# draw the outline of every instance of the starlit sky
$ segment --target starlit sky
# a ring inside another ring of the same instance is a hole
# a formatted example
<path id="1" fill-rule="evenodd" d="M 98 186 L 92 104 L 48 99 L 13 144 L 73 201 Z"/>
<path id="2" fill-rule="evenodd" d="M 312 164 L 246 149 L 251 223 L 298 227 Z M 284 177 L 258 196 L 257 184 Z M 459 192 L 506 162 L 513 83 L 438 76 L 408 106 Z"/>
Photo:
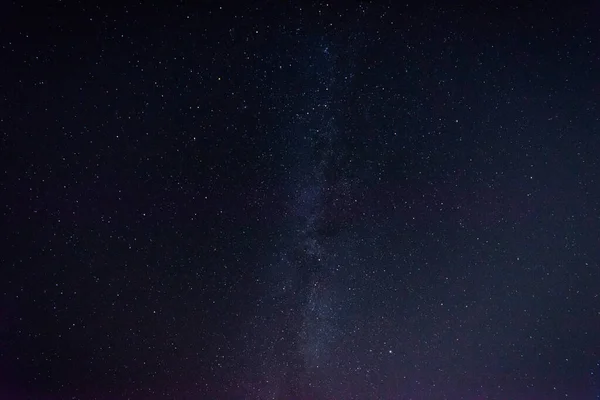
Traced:
<path id="1" fill-rule="evenodd" d="M 528 2 L 252 2 L 27 2 L 7 1 L 0 15 L 0 234 L 0 399 L 156 400 L 160 399 L 263 400 L 598 400 L 600 394 L 600 2 Z"/>

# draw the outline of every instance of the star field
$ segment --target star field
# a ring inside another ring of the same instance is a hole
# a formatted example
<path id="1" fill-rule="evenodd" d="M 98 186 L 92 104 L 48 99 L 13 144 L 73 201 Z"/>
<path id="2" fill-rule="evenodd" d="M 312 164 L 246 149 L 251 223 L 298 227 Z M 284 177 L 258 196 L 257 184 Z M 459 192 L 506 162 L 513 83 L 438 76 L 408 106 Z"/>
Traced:
<path id="1" fill-rule="evenodd" d="M 491 2 L 476 4 L 353 2 L 280 3 L 274 2 L 223 3 L 89 4 L 59 1 L 33 5 L 10 2 L 0 18 L 0 201 L 3 249 L 0 259 L 0 399 L 148 399 L 365 400 L 600 399 L 600 50 L 600 7 L 593 1 L 558 5 Z"/>

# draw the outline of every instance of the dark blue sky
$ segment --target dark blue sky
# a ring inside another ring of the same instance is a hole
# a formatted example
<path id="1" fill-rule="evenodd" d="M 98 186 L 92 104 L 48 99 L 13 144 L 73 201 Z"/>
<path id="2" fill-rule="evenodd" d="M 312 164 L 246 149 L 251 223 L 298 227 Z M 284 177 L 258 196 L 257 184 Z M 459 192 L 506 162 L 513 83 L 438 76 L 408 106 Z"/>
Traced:
<path id="1" fill-rule="evenodd" d="M 87 5 L 65 2 L 30 5 L 10 2 L 0 20 L 0 199 L 3 251 L 0 255 L 0 398 L 156 399 L 518 399 L 596 399 L 600 392 L 600 54 L 600 8 L 594 1 L 517 5 L 501 2 L 456 5 L 384 2 L 284 4 L 263 1 L 237 5 L 210 2 L 203 4 Z"/>

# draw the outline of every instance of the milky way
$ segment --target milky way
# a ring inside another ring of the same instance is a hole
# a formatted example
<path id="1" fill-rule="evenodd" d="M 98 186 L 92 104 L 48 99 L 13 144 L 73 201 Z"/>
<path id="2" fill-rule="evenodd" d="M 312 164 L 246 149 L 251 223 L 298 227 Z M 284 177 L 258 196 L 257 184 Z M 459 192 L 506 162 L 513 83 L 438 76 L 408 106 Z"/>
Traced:
<path id="1" fill-rule="evenodd" d="M 298 387 L 302 376 L 307 379 L 302 385 L 317 386 L 335 364 L 334 353 L 340 331 L 340 318 L 346 294 L 341 289 L 339 276 L 345 267 L 328 243 L 331 236 L 336 236 L 344 226 L 332 216 L 343 213 L 344 209 L 338 209 L 342 203 L 348 201 L 349 178 L 332 174 L 332 170 L 343 169 L 340 160 L 344 158 L 344 147 L 339 140 L 340 133 L 336 121 L 337 111 L 334 86 L 339 85 L 332 71 L 335 60 L 328 47 L 322 45 L 308 50 L 306 56 L 308 60 L 303 79 L 307 82 L 314 79 L 313 87 L 305 96 L 304 106 L 290 118 L 289 125 L 282 129 L 282 140 L 287 141 L 290 174 L 286 189 L 289 193 L 286 205 L 284 228 L 279 233 L 281 249 L 277 251 L 267 270 L 266 279 L 270 282 L 263 302 L 270 305 L 265 312 L 262 330 L 266 330 L 269 343 L 263 352 L 270 354 L 270 365 L 263 379 L 269 383 L 263 396 L 288 397 L 310 392 L 309 388 Z M 277 344 L 283 340 L 286 347 L 284 351 L 277 351 Z M 324 389 L 318 389 L 319 394 L 325 393 Z"/>

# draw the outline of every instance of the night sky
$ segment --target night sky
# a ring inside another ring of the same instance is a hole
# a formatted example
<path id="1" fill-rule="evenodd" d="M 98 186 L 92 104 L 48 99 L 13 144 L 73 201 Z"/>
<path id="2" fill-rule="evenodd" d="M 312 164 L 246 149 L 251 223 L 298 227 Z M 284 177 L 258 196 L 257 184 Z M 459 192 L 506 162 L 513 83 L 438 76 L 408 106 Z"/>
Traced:
<path id="1" fill-rule="evenodd" d="M 61 1 L 33 4 L 8 0 L 1 6 L 0 33 L 0 399 L 38 399 L 393 400 L 506 400 L 600 399 L 600 2 L 538 2 L 485 1 L 468 5 L 424 2 L 225 2 L 98 5 Z"/>

